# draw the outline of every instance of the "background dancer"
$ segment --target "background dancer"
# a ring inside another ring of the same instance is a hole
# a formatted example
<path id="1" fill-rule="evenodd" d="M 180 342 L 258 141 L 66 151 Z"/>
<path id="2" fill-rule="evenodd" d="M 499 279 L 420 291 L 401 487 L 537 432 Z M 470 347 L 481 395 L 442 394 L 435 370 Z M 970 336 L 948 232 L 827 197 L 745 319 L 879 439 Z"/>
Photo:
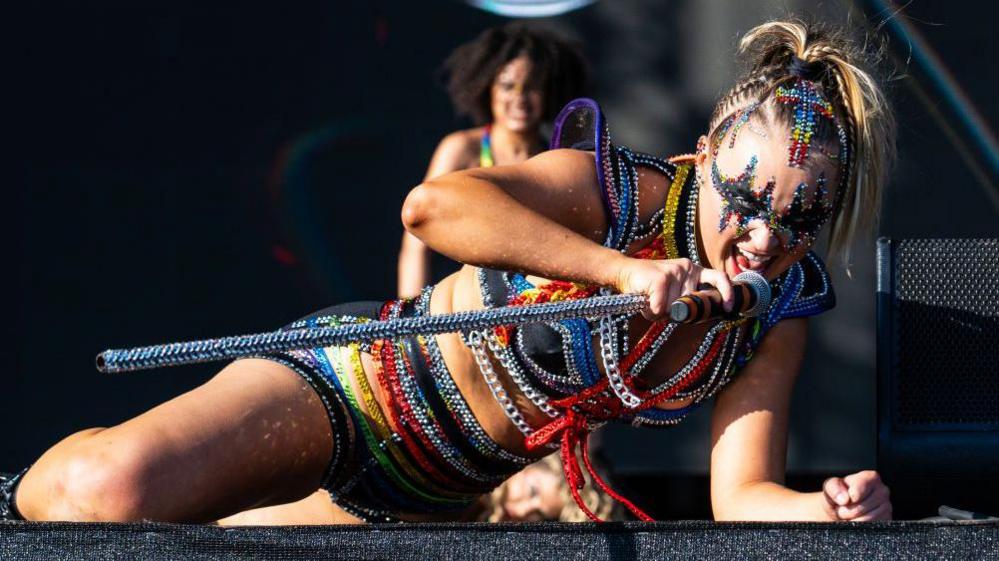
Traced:
<path id="1" fill-rule="evenodd" d="M 549 32 L 531 29 L 520 23 L 512 23 L 503 27 L 486 30 L 475 39 L 458 47 L 443 64 L 448 76 L 448 91 L 456 112 L 472 119 L 477 127 L 451 133 L 441 140 L 432 157 L 425 180 L 457 170 L 520 163 L 544 150 L 548 144 L 540 132 L 540 124 L 551 119 L 566 102 L 582 95 L 587 79 L 587 64 L 577 46 Z M 431 255 L 425 244 L 409 232 L 404 232 L 398 261 L 398 292 L 400 297 L 415 297 L 431 280 Z"/>
<path id="2" fill-rule="evenodd" d="M 865 218 L 873 214 L 893 153 L 893 117 L 873 78 L 858 67 L 861 54 L 829 31 L 792 22 L 775 22 L 753 29 L 742 42 L 751 55 L 751 68 L 720 101 L 696 153 L 664 161 L 613 146 L 594 102 L 573 102 L 556 124 L 556 146 L 580 123 L 595 122 L 594 152 L 558 149 L 518 165 L 458 172 L 424 183 L 411 193 L 402 212 L 407 228 L 432 247 L 468 265 L 411 301 L 349 304 L 324 310 L 293 325 L 308 326 L 585 297 L 604 287 L 649 296 L 649 308 L 640 316 L 528 326 L 517 330 L 384 340 L 373 344 L 296 351 L 236 361 L 204 385 L 116 427 L 79 432 L 48 450 L 23 477 L 5 481 L 2 494 L 9 513 L 30 519 L 211 521 L 249 508 L 297 501 L 321 486 L 331 492 L 339 508 L 361 520 L 420 520 L 458 517 L 471 502 L 560 443 L 575 499 L 581 474 L 573 455 L 591 427 L 609 419 L 654 426 L 674 424 L 713 395 L 712 505 L 717 519 L 871 520 L 891 517 L 887 490 L 870 470 L 828 480 L 822 491 L 799 493 L 782 486 L 790 394 L 804 350 L 807 319 L 833 306 L 832 288 L 821 260 L 808 250 L 828 222 L 833 249 L 842 248 Z M 660 321 L 672 299 L 704 282 L 713 283 L 731 304 L 730 274 L 753 269 L 769 278 L 777 296 L 761 317 L 685 327 Z M 617 496 L 638 517 L 644 514 Z"/>

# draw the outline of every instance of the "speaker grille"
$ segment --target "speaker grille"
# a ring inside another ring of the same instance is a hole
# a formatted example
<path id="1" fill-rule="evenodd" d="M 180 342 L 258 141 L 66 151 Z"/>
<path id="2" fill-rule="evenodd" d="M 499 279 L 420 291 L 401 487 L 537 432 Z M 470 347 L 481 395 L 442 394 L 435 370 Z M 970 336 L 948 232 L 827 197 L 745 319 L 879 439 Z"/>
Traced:
<path id="1" fill-rule="evenodd" d="M 894 419 L 896 426 L 946 429 L 958 426 L 965 429 L 977 426 L 984 430 L 999 427 L 999 240 L 899 240 L 895 253 L 894 299 L 896 375 L 894 379 Z"/>

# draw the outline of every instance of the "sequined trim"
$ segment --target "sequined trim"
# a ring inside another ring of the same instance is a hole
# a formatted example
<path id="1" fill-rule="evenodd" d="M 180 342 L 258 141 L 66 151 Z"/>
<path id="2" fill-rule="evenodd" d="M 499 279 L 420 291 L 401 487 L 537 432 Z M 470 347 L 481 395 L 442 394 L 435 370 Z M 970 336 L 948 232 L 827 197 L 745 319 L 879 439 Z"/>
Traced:
<path id="1" fill-rule="evenodd" d="M 649 235 L 648 222 L 661 222 L 661 235 L 651 244 L 633 256 L 645 258 L 672 259 L 686 256 L 699 263 L 696 233 L 696 214 L 699 183 L 696 174 L 691 182 L 691 164 L 676 165 L 611 144 L 610 134 L 595 102 L 580 100 L 569 105 L 560 117 L 557 132 L 572 111 L 582 107 L 597 114 L 593 120 L 598 177 L 601 184 L 609 220 L 606 245 L 623 252 L 635 241 Z M 658 396 L 695 399 L 693 405 L 676 410 L 649 409 L 643 404 L 633 416 L 622 411 L 620 416 L 633 419 L 636 424 L 673 424 L 725 385 L 747 361 L 767 330 L 781 318 L 818 313 L 827 307 L 830 298 L 823 295 L 832 290 L 823 269 L 820 274 L 822 286 L 816 293 L 801 297 L 801 264 L 797 264 L 779 280 L 773 282 L 777 296 L 761 319 L 719 323 L 710 329 L 689 360 L 676 372 L 653 389 L 640 392 L 642 401 L 654 402 Z M 632 363 L 623 362 L 619 383 L 613 386 L 623 403 L 637 405 L 625 384 L 644 370 L 673 333 L 675 326 L 665 323 L 654 327 L 630 349 L 627 334 L 628 316 L 622 316 L 603 323 L 600 330 L 593 322 L 563 322 L 547 325 L 561 336 L 566 375 L 549 372 L 527 354 L 522 330 L 517 330 L 510 338 L 519 366 L 548 392 L 576 397 L 602 380 L 594 358 L 593 335 L 599 334 L 605 365 L 616 363 L 616 357 L 627 354 Z M 664 208 L 644 225 L 639 223 L 638 166 L 656 169 L 671 179 Z M 536 287 L 518 274 L 503 274 L 508 299 L 522 301 L 543 301 L 554 296 L 551 286 Z M 490 307 L 502 304 L 493 300 L 484 271 L 479 271 L 479 282 L 485 304 Z M 608 389 L 584 402 L 596 406 L 613 391 Z M 809 252 L 809 264 L 821 270 L 820 260 Z M 731 122 L 719 133 L 719 140 L 726 133 Z M 736 130 L 746 124 L 743 118 Z"/>
<path id="2" fill-rule="evenodd" d="M 282 363 L 302 375 L 320 394 L 334 427 L 336 450 L 323 485 L 346 511 L 365 520 L 388 521 L 397 519 L 403 513 L 452 512 L 466 508 L 475 498 L 487 492 L 534 459 L 511 453 L 489 438 L 475 418 L 451 377 L 434 338 L 415 337 L 396 341 L 379 340 L 370 346 L 375 365 L 375 375 L 387 398 L 385 410 L 380 407 L 361 365 L 359 345 L 288 352 L 261 357 Z M 429 312 L 430 288 L 413 305 L 402 300 L 383 305 L 382 317 L 399 317 L 406 308 L 419 315 Z M 325 315 L 295 322 L 289 329 L 370 320 L 366 317 L 346 315 Z"/>
<path id="3" fill-rule="evenodd" d="M 683 187 L 686 184 L 691 165 L 683 165 L 677 167 L 676 173 L 670 187 L 665 206 L 665 217 L 663 223 L 663 238 L 666 250 L 666 259 L 676 259 L 679 255 L 675 240 L 676 223 L 678 216 L 677 211 Z"/>
<path id="4" fill-rule="evenodd" d="M 17 487 L 21 480 L 28 470 L 26 467 L 25 469 L 15 475 L 0 475 L 0 521 L 14 521 L 25 520 L 17 509 L 15 499 Z"/>

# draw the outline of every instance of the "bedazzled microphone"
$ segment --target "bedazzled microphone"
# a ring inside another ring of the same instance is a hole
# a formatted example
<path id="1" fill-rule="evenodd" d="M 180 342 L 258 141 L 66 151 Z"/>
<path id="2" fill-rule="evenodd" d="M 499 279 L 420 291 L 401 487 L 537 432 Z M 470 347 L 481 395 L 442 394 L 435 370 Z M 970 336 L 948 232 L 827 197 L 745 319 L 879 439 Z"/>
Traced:
<path id="1" fill-rule="evenodd" d="M 413 317 L 303 329 L 294 329 L 133 348 L 106 350 L 97 357 L 97 369 L 102 372 L 123 372 L 228 359 L 282 351 L 342 344 L 418 334 L 431 334 L 474 330 L 498 326 L 551 321 L 579 317 L 595 318 L 611 314 L 637 313 L 647 305 L 647 296 L 638 294 L 617 294 L 573 300 Z M 701 321 L 707 317 L 724 318 L 753 315 L 769 307 L 770 293 L 769 284 L 757 273 L 745 272 L 735 277 L 736 299 L 733 315 L 722 313 L 721 298 L 716 291 L 697 292 L 678 299 L 672 306 L 670 311 L 673 321 Z M 678 319 L 678 303 L 685 307 L 679 313 L 683 319 Z M 685 299 L 691 304 L 681 304 Z"/>
<path id="2" fill-rule="evenodd" d="M 230 359 L 282 351 L 337 345 L 418 334 L 433 334 L 476 330 L 505 325 L 521 325 L 527 323 L 558 321 L 569 318 L 597 318 L 608 315 L 639 313 L 647 304 L 647 297 L 642 294 L 615 294 L 574 300 L 456 312 L 444 314 L 417 316 L 362 323 L 351 323 L 333 326 L 273 331 L 261 333 L 104 351 L 96 358 L 97 369 L 102 372 L 113 373 Z"/>
<path id="3" fill-rule="evenodd" d="M 683 323 L 696 323 L 720 319 L 733 319 L 756 316 L 769 307 L 771 296 L 770 285 L 761 274 L 751 271 L 744 271 L 736 276 L 733 280 L 734 299 L 732 311 L 727 313 L 724 309 L 721 294 L 717 289 L 708 289 L 694 292 L 680 297 L 671 304 L 670 315 L 672 321 Z"/>

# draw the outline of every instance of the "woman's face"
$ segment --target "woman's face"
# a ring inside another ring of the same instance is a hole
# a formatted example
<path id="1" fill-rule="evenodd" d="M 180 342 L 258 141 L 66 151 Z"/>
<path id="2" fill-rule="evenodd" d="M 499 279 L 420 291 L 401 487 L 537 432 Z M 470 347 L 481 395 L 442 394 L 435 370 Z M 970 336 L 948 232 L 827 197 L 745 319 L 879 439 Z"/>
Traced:
<path id="1" fill-rule="evenodd" d="M 534 129 L 539 125 L 543 112 L 544 102 L 542 89 L 535 75 L 533 62 L 526 56 L 522 55 L 511 60 L 496 74 L 491 89 L 491 110 L 494 123 L 514 132 L 525 132 Z"/>
<path id="2" fill-rule="evenodd" d="M 506 488 L 499 501 L 500 521 L 533 521 L 558 519 L 563 507 L 563 503 L 559 490 L 561 475 L 537 466 L 530 466 L 513 476 L 504 484 Z"/>
<path id="3" fill-rule="evenodd" d="M 698 206 L 698 227 L 704 252 L 711 267 L 734 276 L 746 270 L 756 271 L 771 279 L 776 278 L 807 252 L 823 224 L 830 218 L 839 180 L 839 163 L 835 155 L 839 148 L 813 141 L 808 155 L 801 167 L 789 166 L 789 129 L 781 124 L 763 130 L 754 121 L 745 126 L 736 126 L 719 140 L 715 139 L 717 150 L 709 149 L 706 158 L 698 164 L 702 180 Z"/>

